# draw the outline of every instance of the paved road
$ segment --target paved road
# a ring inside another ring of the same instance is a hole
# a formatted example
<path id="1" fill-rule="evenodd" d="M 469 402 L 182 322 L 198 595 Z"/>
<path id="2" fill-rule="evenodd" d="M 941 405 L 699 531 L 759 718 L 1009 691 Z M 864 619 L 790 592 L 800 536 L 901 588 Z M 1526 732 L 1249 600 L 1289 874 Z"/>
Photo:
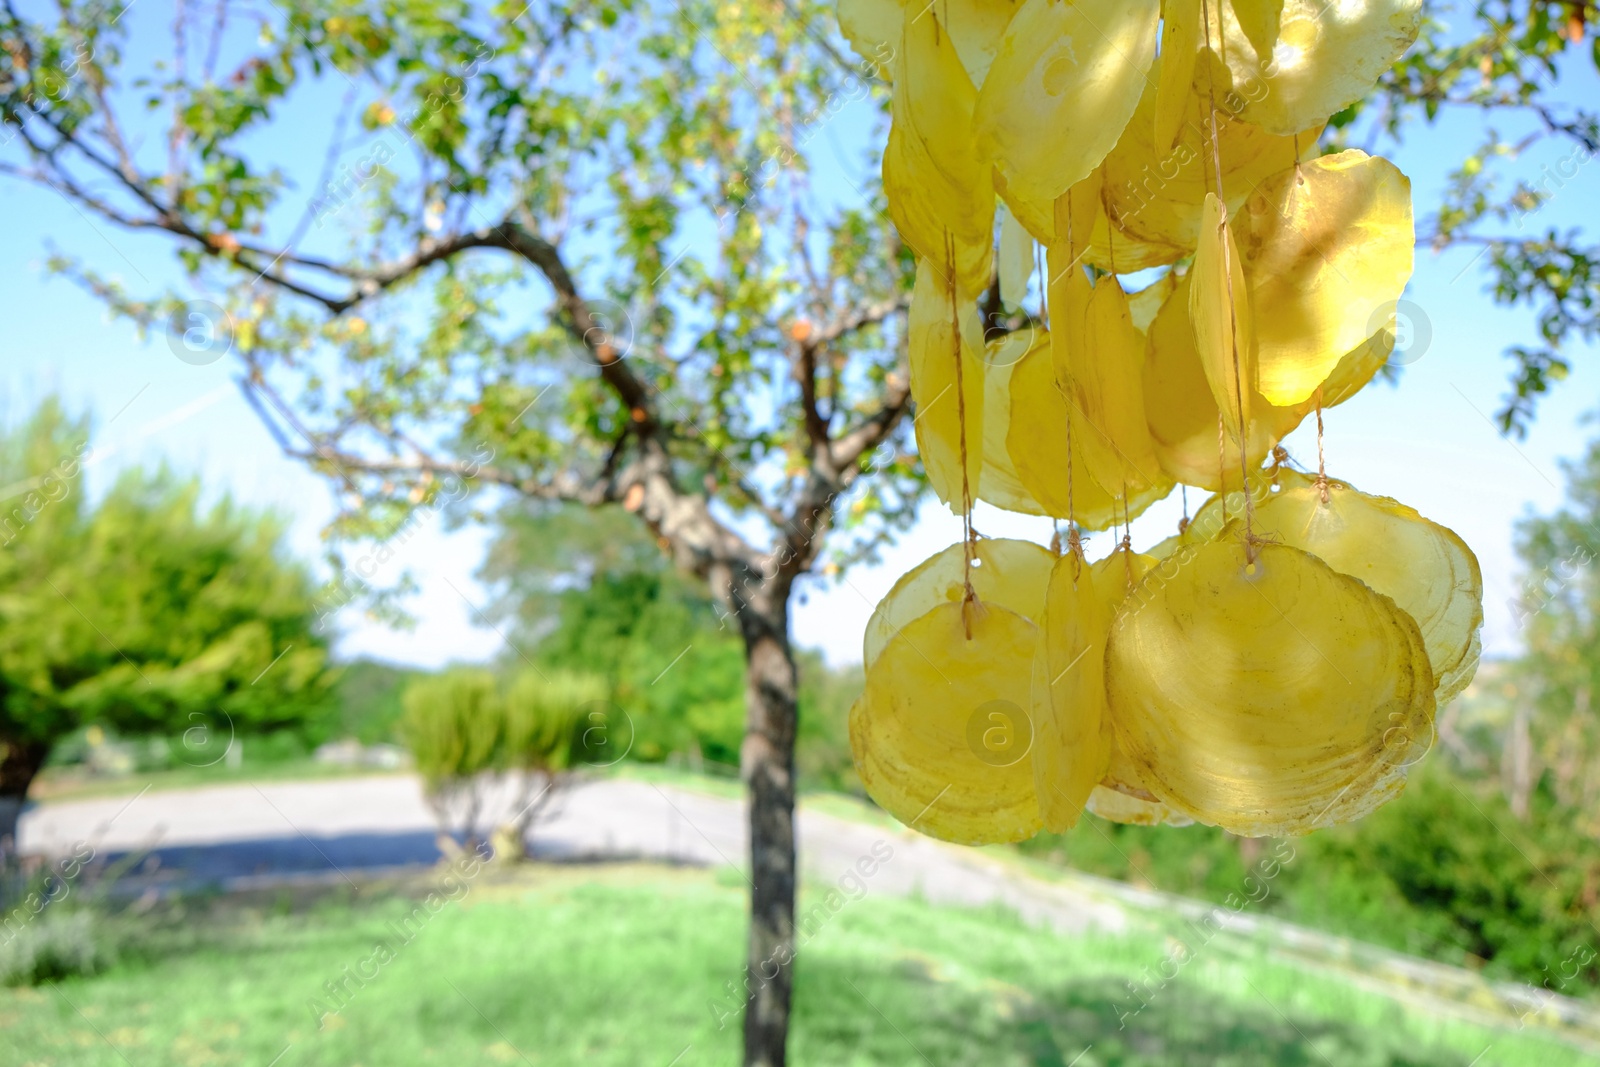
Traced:
<path id="1" fill-rule="evenodd" d="M 437 861 L 437 827 L 416 778 L 398 775 L 319 781 L 233 785 L 48 803 L 24 813 L 19 836 L 25 852 L 65 854 L 83 840 L 105 857 L 150 853 L 134 871 L 135 879 L 157 885 L 212 884 L 237 889 L 295 877 L 328 878 Z M 974 850 L 945 845 L 906 830 L 848 820 L 802 806 L 799 821 L 801 861 L 806 874 L 858 894 L 858 861 L 893 850 L 887 862 L 868 862 L 867 892 L 921 893 L 931 901 L 972 905 L 1002 902 L 1027 918 L 1070 933 L 1093 927 L 1117 931 L 1126 925 L 1126 910 L 1113 899 L 1086 889 L 1018 877 L 1016 869 Z M 747 867 L 744 804 L 736 799 L 633 779 L 602 779 L 584 783 L 562 795 L 553 816 L 537 825 L 531 842 L 536 857 L 575 862 L 636 858 L 697 865 Z"/>

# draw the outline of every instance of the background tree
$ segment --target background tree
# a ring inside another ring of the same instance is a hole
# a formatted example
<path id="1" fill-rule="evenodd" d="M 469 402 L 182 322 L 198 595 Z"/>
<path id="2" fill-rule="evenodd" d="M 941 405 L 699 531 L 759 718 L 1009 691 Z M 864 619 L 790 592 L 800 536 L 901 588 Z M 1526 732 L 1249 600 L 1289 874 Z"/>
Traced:
<path id="1" fill-rule="evenodd" d="M 1554 804 L 1575 819 L 1584 833 L 1600 839 L 1600 709 L 1595 702 L 1600 682 L 1600 582 L 1595 575 L 1600 546 L 1600 443 L 1596 443 L 1581 460 L 1567 465 L 1567 504 L 1551 515 L 1530 517 L 1519 523 L 1517 549 L 1527 569 L 1514 612 L 1523 626 L 1525 652 L 1510 670 L 1511 721 L 1499 741 L 1501 749 L 1514 757 L 1506 783 L 1513 809 L 1525 815 L 1532 800 Z"/>
<path id="2" fill-rule="evenodd" d="M 744 647 L 737 630 L 721 617 L 705 587 L 680 573 L 634 517 L 619 509 L 597 511 L 568 505 L 517 502 L 502 509 L 497 518 L 498 532 L 479 575 L 499 590 L 488 613 L 505 619 L 514 651 L 505 655 L 508 665 L 519 666 L 523 655 L 540 667 L 585 672 L 606 680 L 613 721 L 602 724 L 616 743 L 616 758 L 626 749 L 635 758 L 656 762 L 673 754 L 737 765 L 744 723 Z"/>
<path id="3" fill-rule="evenodd" d="M 122 476 L 96 506 L 84 497 L 82 463 L 89 454 L 87 420 L 71 420 L 54 401 L 46 401 L 28 422 L 0 435 L 0 493 L 8 507 L 0 550 L 0 842 L 11 839 L 30 784 L 58 739 L 85 723 L 102 723 L 128 733 L 181 734 L 192 763 L 220 761 L 235 733 L 302 726 L 327 714 L 330 679 L 323 640 L 312 631 L 314 585 L 306 569 L 285 556 L 279 520 L 234 506 L 227 498 L 202 510 L 198 481 L 133 471 Z"/>
<path id="4" fill-rule="evenodd" d="M 751 801 L 751 965 L 793 953 L 795 668 L 787 614 L 796 583 L 823 564 L 823 540 L 840 526 L 840 501 L 870 471 L 873 483 L 842 514 L 857 525 L 847 557 L 910 517 L 923 484 L 907 457 L 907 379 L 899 361 L 910 268 L 869 177 L 857 204 L 809 184 L 811 136 L 840 112 L 882 114 L 876 67 L 844 54 L 827 5 L 798 0 L 732 5 L 615 0 L 472 5 L 441 0 L 293 0 L 265 13 L 228 4 L 179 10 L 170 55 L 130 55 L 125 5 L 72 1 L 33 24 L 8 11 L 4 117 L 17 133 L 10 172 L 60 191 L 97 221 L 170 240 L 196 287 L 227 313 L 184 303 L 191 292 L 131 293 L 89 263 L 63 258 L 56 265 L 141 325 L 207 329 L 238 351 L 244 387 L 290 451 L 342 484 L 349 506 L 336 531 L 381 534 L 464 479 L 541 500 L 619 507 L 639 519 L 683 573 L 706 583 L 742 641 L 747 683 L 741 762 Z M 1403 138 L 1411 122 L 1463 107 L 1484 115 L 1484 146 L 1466 161 L 1427 238 L 1436 247 L 1482 241 L 1497 298 L 1538 307 L 1543 344 L 1517 351 L 1509 426 L 1562 367 L 1559 344 L 1595 330 L 1593 253 L 1578 233 L 1527 237 L 1490 231 L 1538 194 L 1490 185 L 1507 143 L 1489 125 L 1512 114 L 1534 135 L 1594 148 L 1594 115 L 1557 102 L 1594 4 L 1484 1 L 1466 8 L 1435 2 L 1425 41 L 1382 82 L 1371 103 L 1338 116 L 1330 140 Z M 781 1064 L 793 971 L 788 963 L 753 999 L 745 1021 L 745 1062 Z M 261 132 L 291 122 L 304 143 L 304 98 L 334 99 L 323 158 L 274 156 Z"/>
<path id="5" fill-rule="evenodd" d="M 524 657 L 542 666 L 595 674 L 610 684 L 606 729 L 616 745 L 609 756 L 596 752 L 594 762 L 609 763 L 626 749 L 632 758 L 653 761 L 678 756 L 720 764 L 737 764 L 744 714 L 744 652 L 737 630 L 703 586 L 683 576 L 638 520 L 620 509 L 602 510 L 515 500 L 496 514 L 497 533 L 479 575 L 497 590 L 487 614 L 507 620 L 513 649 L 501 657 L 516 668 Z M 863 683 L 859 665 L 833 669 L 814 651 L 797 650 L 799 724 L 795 751 L 799 786 L 861 793 L 848 743 L 847 714 Z"/>

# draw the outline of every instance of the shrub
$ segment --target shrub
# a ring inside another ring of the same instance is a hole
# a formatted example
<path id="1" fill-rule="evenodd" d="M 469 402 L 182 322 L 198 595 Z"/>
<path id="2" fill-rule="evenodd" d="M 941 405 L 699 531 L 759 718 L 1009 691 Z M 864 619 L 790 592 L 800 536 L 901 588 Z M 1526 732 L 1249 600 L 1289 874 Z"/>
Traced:
<path id="1" fill-rule="evenodd" d="M 104 921 L 92 911 L 84 908 L 48 907 L 21 926 L 7 939 L 0 942 L 0 986 L 32 985 L 78 975 L 92 975 L 109 967 L 116 959 L 114 939 Z"/>
<path id="2" fill-rule="evenodd" d="M 492 795 L 510 790 L 508 834 L 500 835 L 522 842 L 538 816 L 547 810 L 574 768 L 583 763 L 585 739 L 591 727 L 590 715 L 601 714 L 607 687 L 600 679 L 568 672 L 528 670 L 503 688 L 491 671 L 460 668 L 412 682 L 403 696 L 402 735 L 426 783 L 428 798 L 442 826 L 470 845 L 479 839 L 479 819 Z"/>

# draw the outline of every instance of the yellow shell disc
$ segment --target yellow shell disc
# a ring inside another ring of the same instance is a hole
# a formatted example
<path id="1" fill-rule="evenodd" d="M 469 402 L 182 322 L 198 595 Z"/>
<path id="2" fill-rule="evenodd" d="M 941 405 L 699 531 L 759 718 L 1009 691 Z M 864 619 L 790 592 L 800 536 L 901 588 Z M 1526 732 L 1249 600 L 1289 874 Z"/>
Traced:
<path id="1" fill-rule="evenodd" d="M 985 374 L 981 329 L 975 305 L 958 299 L 953 308 L 951 294 L 940 283 L 937 271 L 924 260 L 920 263 L 908 317 L 908 351 L 912 396 L 917 408 L 914 431 L 921 459 L 934 493 L 958 512 L 963 508 L 963 418 L 966 465 L 966 491 L 976 500 L 980 488 L 983 465 Z M 953 314 L 960 324 L 960 369 L 958 375 L 955 337 L 952 330 Z"/>
<path id="2" fill-rule="evenodd" d="M 936 10 L 931 8 L 904 24 L 901 51 L 895 56 L 895 81 L 891 96 L 891 128 L 883 159 L 883 181 L 890 214 L 902 238 L 923 259 L 944 272 L 952 266 L 963 292 L 972 296 L 988 288 L 992 268 L 995 195 L 991 168 L 979 158 L 973 141 L 971 121 L 977 93 Z"/>
<path id="3" fill-rule="evenodd" d="M 942 0 L 939 9 L 940 18 L 948 22 L 955 49 L 974 85 L 981 86 L 991 65 L 1006 27 L 1021 0 Z M 890 78 L 892 65 L 889 61 L 901 41 L 906 5 L 899 0 L 838 0 L 837 12 L 841 30 L 856 52 L 873 66 L 881 77 Z M 915 16 L 929 9 L 918 3 L 912 10 Z"/>
<path id="4" fill-rule="evenodd" d="M 1006 446 L 1010 422 L 1010 385 L 1013 366 L 1037 348 L 1048 354 L 1050 341 L 1048 332 L 1040 327 L 1031 327 L 988 342 L 986 346 L 983 465 L 978 498 L 1003 509 L 1033 515 L 1045 515 L 1044 509 L 1023 486 Z"/>
<path id="5" fill-rule="evenodd" d="M 1188 302 L 1189 277 L 1178 280 L 1148 329 L 1148 347 L 1144 368 L 1146 417 L 1157 459 L 1164 471 L 1177 481 L 1215 491 L 1223 487 L 1235 492 L 1241 484 L 1237 437 L 1228 432 L 1219 452 L 1218 425 L 1219 409 L 1212 394 L 1195 343 Z M 1391 325 L 1386 325 L 1345 355 L 1322 385 L 1323 407 L 1331 407 L 1350 398 L 1371 380 L 1388 360 L 1394 339 Z M 1316 409 L 1316 397 L 1288 408 L 1270 404 L 1253 389 L 1248 404 L 1251 415 L 1245 465 L 1256 470 L 1274 447 Z"/>
<path id="6" fill-rule="evenodd" d="M 1224 207 L 1217 197 L 1208 193 L 1202 209 L 1200 237 L 1191 277 L 1189 309 L 1202 369 L 1227 428 L 1235 433 L 1250 422 L 1256 372 L 1252 302 L 1246 288 L 1243 267 Z"/>
<path id="7" fill-rule="evenodd" d="M 1105 276 L 1093 288 L 1082 333 L 1083 343 L 1068 352 L 1070 388 L 1082 420 L 1073 427 L 1085 430 L 1078 439 L 1091 478 L 1117 494 L 1139 495 L 1163 484 L 1166 478 L 1159 465 L 1145 417 L 1144 382 L 1146 339 L 1133 325 L 1128 300 L 1115 276 Z M 1058 385 L 1060 381 L 1062 365 L 1057 361 Z"/>
<path id="8" fill-rule="evenodd" d="M 1351 150 L 1306 163 L 1268 178 L 1230 223 L 1242 257 L 1252 308 L 1271 310 L 1255 318 L 1257 386 L 1265 400 L 1284 407 L 1305 402 L 1333 372 L 1340 361 L 1388 321 L 1412 271 L 1415 238 L 1409 180 L 1390 162 Z"/>
<path id="9" fill-rule="evenodd" d="M 1211 7 L 1211 42 L 1227 59 L 1233 96 L 1239 101 L 1241 118 L 1272 133 L 1289 134 L 1324 120 L 1367 95 L 1384 72 L 1404 53 L 1419 33 L 1423 8 L 1420 0 L 1231 0 Z"/>
<path id="10" fill-rule="evenodd" d="M 937 606 L 960 602 L 965 594 L 965 546 L 957 543 L 929 558 L 902 576 L 877 606 L 866 627 L 863 643 L 863 665 L 869 669 L 896 633 Z M 1019 540 L 982 538 L 977 543 L 971 577 L 973 588 L 981 602 L 1010 610 L 1036 623 L 1043 619 L 1047 589 L 1055 557 L 1041 545 Z"/>
<path id="11" fill-rule="evenodd" d="M 1098 817 L 1118 823 L 1149 826 L 1158 825 L 1184 826 L 1193 824 L 1193 820 L 1162 802 L 1141 784 L 1137 771 L 1113 742 L 1109 768 L 1102 783 L 1092 791 L 1087 802 L 1087 809 Z"/>
<path id="12" fill-rule="evenodd" d="M 1154 149 L 1162 154 L 1170 151 L 1184 122 L 1193 78 L 1202 40 L 1202 0 L 1162 0 L 1162 45 L 1154 72 L 1156 84 L 1153 121 L 1151 127 Z M 1133 121 L 1138 122 L 1140 118 L 1137 109 Z"/>
<path id="13" fill-rule="evenodd" d="M 910 623 L 889 642 L 867 672 L 865 692 L 850 714 L 851 742 L 858 772 L 871 799 L 906 825 L 943 840 L 966 844 L 1011 843 L 1034 835 L 1041 826 L 1030 755 L 1034 720 L 1033 669 L 1040 631 L 1032 622 L 999 606 L 966 607 L 959 603 L 940 605 Z"/>
<path id="14" fill-rule="evenodd" d="M 1251 565 L 1239 540 L 1227 537 L 1197 547 L 1170 578 L 1152 570 L 1112 629 L 1107 652 L 1107 686 L 1117 742 L 1150 792 L 1192 818 L 1247 836 L 1296 834 L 1357 818 L 1400 791 L 1406 767 L 1432 744 L 1433 680 L 1418 626 L 1395 603 L 1298 548 L 1261 544 Z"/>
<path id="15" fill-rule="evenodd" d="M 1115 617 L 1149 570 L 1160 562 L 1155 556 L 1134 552 L 1119 546 L 1105 557 L 1091 564 L 1096 590 L 1100 597 L 1102 614 L 1108 630 Z"/>
<path id="16" fill-rule="evenodd" d="M 1199 239 L 1201 210 L 1206 194 L 1216 190 L 1216 162 L 1211 150 L 1212 102 L 1216 102 L 1216 136 L 1222 173 L 1221 187 L 1231 217 L 1264 179 L 1299 162 L 1317 157 L 1320 122 L 1292 136 L 1276 136 L 1242 120 L 1228 108 L 1227 98 L 1210 94 L 1208 66 L 1191 67 L 1191 79 L 1185 87 L 1174 141 L 1161 148 L 1154 132 L 1158 111 L 1158 88 L 1152 80 L 1136 112 L 1104 164 L 1106 210 L 1127 237 L 1156 245 L 1194 249 Z M 1157 60 L 1156 72 L 1165 87 L 1167 66 L 1164 58 Z M 1197 56 L 1209 64 L 1218 62 L 1208 51 Z M 1123 256 L 1119 242 L 1117 259 L 1120 267 Z"/>
<path id="17" fill-rule="evenodd" d="M 1483 620 L 1481 571 L 1473 552 L 1454 532 L 1421 516 L 1413 509 L 1390 498 L 1372 496 L 1330 479 L 1326 504 L 1312 478 L 1285 471 L 1283 487 L 1254 509 L 1256 533 L 1313 554 L 1336 570 L 1356 578 L 1393 601 L 1417 622 L 1436 681 L 1435 699 L 1441 705 L 1466 687 L 1476 670 L 1480 648 L 1479 633 Z"/>
<path id="18" fill-rule="evenodd" d="M 904 4 L 899 0 L 837 0 L 836 12 L 841 31 L 854 50 L 881 77 L 890 78 L 893 66 L 890 61 L 897 50 L 903 35 Z"/>
<path id="19" fill-rule="evenodd" d="M 1033 768 L 1040 812 L 1045 828 L 1057 833 L 1076 825 L 1088 797 L 1106 773 L 1110 756 L 1110 726 L 1107 715 L 1104 676 L 1106 619 L 1091 567 L 1082 557 L 1070 553 L 1057 560 L 1048 581 L 1040 671 L 1035 679 L 1039 709 L 1038 727 L 1033 750 Z"/>
<path id="20" fill-rule="evenodd" d="M 1124 502 L 1094 482 L 1088 475 L 1077 436 L 1087 431 L 1077 411 L 1072 411 L 1073 459 L 1070 468 L 1066 460 L 1070 409 L 1056 383 L 1055 369 L 1048 346 L 1037 346 L 1012 367 L 1009 382 L 1009 423 L 1005 444 L 1021 485 L 1048 515 L 1076 521 L 1084 530 L 1102 530 L 1124 520 Z M 1144 492 L 1131 492 L 1125 508 L 1128 517 L 1135 517 L 1170 492 L 1175 482 L 1163 476 L 1158 483 Z"/>
<path id="21" fill-rule="evenodd" d="M 1159 0 L 1025 0 L 1008 26 L 978 100 L 973 118 L 979 151 L 996 165 L 1006 189 L 1027 200 L 1046 205 L 1095 169 L 1113 147 L 1137 105 L 1155 54 Z"/>
<path id="22" fill-rule="evenodd" d="M 1173 263 L 1192 253 L 1192 248 L 1158 240 L 1149 240 L 1125 230 L 1111 220 L 1106 211 L 1106 197 L 1102 195 L 1101 173 L 1097 171 L 1068 191 L 1076 200 L 1080 191 L 1092 194 L 1084 227 L 1074 227 L 1073 236 L 1078 247 L 1073 255 L 1078 261 L 1112 273 L 1128 273 Z M 996 189 L 1020 225 L 1045 246 L 1065 245 L 1067 234 L 1062 222 L 1057 219 L 1057 203 L 1033 200 L 1008 187 L 997 177 Z M 1088 233 L 1088 248 L 1082 248 L 1084 228 Z M 1060 267 L 1051 271 L 1053 278 L 1059 274 Z"/>

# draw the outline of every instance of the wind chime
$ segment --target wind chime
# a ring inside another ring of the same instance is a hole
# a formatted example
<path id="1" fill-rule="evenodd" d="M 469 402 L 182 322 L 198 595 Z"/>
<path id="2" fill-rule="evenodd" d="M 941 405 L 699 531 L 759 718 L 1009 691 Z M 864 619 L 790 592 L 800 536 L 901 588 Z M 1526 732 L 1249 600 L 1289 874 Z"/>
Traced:
<path id="1" fill-rule="evenodd" d="M 1478 663 L 1482 588 L 1477 560 L 1458 536 L 1402 505 L 1328 477 L 1322 455 L 1322 409 L 1353 397 L 1390 357 L 1396 304 L 1411 273 L 1414 235 L 1409 182 L 1391 162 L 1354 150 L 1321 156 L 1316 145 L 1328 119 L 1361 98 L 1418 35 L 1420 0 L 889 0 L 839 0 L 842 30 L 863 56 L 891 55 L 892 121 L 882 166 L 891 217 L 919 260 L 907 331 L 917 444 L 934 493 L 964 516 L 964 540 L 906 574 L 878 607 L 865 634 L 866 689 L 850 715 L 851 748 L 870 796 L 903 822 L 936 837 L 971 844 L 1013 841 L 1074 825 L 1084 808 L 1119 822 L 1217 825 L 1242 835 L 1296 834 L 1359 817 L 1400 792 L 1408 768 L 1432 746 L 1435 708 L 1468 684 Z M 1133 518 L 1181 484 L 1216 494 L 1152 553 L 1133 553 L 1126 530 Z M 973 533 L 974 500 L 1067 524 L 1050 548 Z M 1005 306 L 1020 308 L 1037 268 L 1041 327 L 985 343 L 976 304 L 997 277 Z M 1317 473 L 1291 471 L 1279 441 L 1313 414 L 1319 431 Z M 1124 535 L 1104 560 L 1087 560 L 1081 534 L 1118 527 Z M 1118 276 L 1168 266 L 1158 282 L 1128 294 Z"/>

